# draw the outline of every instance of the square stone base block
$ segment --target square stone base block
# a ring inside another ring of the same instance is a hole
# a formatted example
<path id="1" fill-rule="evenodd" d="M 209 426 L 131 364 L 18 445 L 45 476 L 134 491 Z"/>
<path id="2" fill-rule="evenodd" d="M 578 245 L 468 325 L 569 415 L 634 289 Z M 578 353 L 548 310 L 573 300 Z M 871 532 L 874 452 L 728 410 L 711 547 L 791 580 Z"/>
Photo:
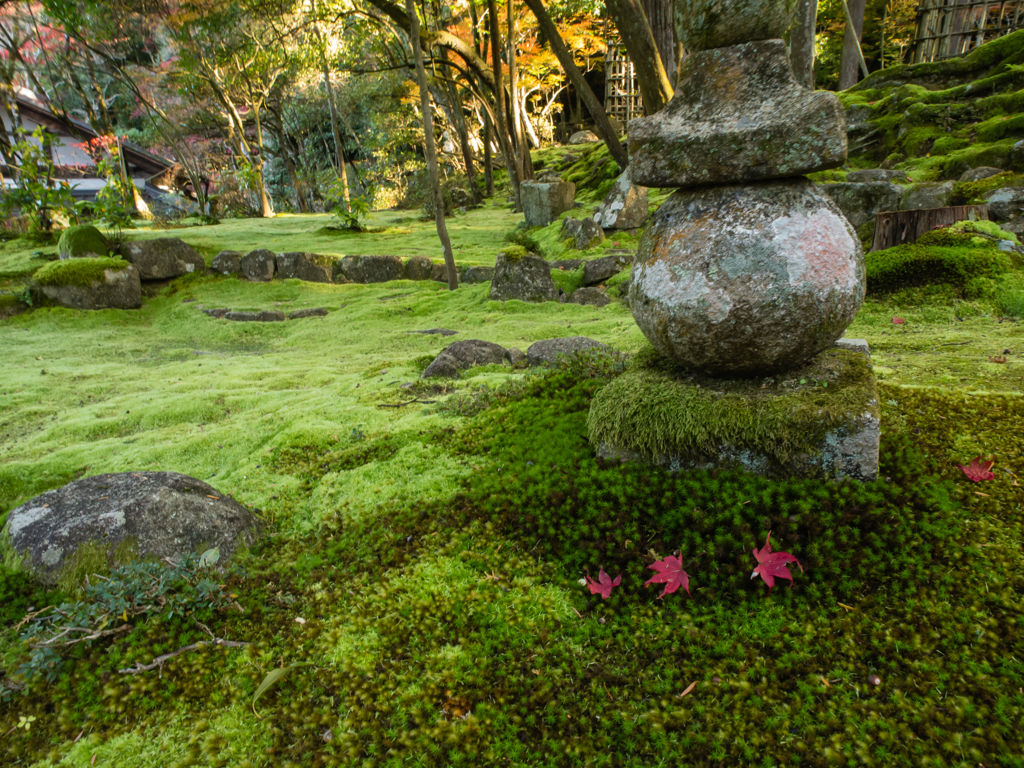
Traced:
<path id="1" fill-rule="evenodd" d="M 597 393 L 592 403 L 588 425 L 589 437 L 601 457 L 612 460 L 639 461 L 672 469 L 734 467 L 772 478 L 795 477 L 871 481 L 878 477 L 880 414 L 876 385 L 866 347 L 861 340 L 842 341 L 799 369 L 765 378 L 741 379 L 716 379 L 680 370 L 649 347 L 637 355 L 628 371 Z"/>

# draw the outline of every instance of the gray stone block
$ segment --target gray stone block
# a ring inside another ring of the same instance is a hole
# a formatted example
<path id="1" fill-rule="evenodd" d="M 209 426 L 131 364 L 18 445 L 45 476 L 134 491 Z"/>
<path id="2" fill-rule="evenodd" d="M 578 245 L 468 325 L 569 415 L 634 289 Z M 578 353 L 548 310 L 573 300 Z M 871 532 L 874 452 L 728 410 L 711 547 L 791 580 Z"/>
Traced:
<path id="1" fill-rule="evenodd" d="M 575 193 L 575 184 L 570 182 L 544 182 L 526 181 L 521 184 L 520 193 L 526 225 L 530 227 L 545 226 L 558 219 L 559 215 L 571 209 Z"/>

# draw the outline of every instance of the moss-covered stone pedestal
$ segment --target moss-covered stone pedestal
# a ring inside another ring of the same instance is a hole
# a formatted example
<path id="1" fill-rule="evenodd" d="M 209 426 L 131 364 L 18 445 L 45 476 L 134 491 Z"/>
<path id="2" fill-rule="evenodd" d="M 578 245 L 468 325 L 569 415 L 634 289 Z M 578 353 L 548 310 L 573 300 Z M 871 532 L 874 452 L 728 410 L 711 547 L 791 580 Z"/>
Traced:
<path id="1" fill-rule="evenodd" d="M 683 370 L 649 346 L 636 356 L 629 370 L 595 395 L 590 411 L 588 429 L 590 440 L 604 459 L 643 461 L 673 469 L 735 466 L 769 477 L 816 477 L 824 479 L 852 478 L 867 481 L 877 478 L 881 411 L 869 357 L 852 345 L 844 344 L 821 353 L 804 366 L 774 376 L 745 379 L 718 379 Z"/>

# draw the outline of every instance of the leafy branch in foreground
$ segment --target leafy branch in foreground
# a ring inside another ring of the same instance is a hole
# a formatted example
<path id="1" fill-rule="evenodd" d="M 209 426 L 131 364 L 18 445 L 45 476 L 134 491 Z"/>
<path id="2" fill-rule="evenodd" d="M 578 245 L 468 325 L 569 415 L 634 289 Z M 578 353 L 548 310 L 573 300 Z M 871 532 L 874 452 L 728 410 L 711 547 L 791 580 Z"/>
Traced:
<path id="1" fill-rule="evenodd" d="M 177 561 L 166 559 L 161 562 L 135 562 L 115 569 L 109 577 L 93 576 L 100 583 L 86 585 L 84 599 L 45 608 L 27 615 L 17 626 L 25 628 L 20 637 L 30 650 L 30 658 L 17 670 L 26 680 L 42 675 L 52 682 L 58 677 L 63 666 L 64 655 L 76 646 L 88 646 L 99 640 L 129 632 L 134 626 L 131 620 L 160 614 L 168 618 L 202 608 L 217 609 L 227 607 L 232 600 L 210 576 L 216 559 L 206 552 L 201 558 L 189 554 Z"/>

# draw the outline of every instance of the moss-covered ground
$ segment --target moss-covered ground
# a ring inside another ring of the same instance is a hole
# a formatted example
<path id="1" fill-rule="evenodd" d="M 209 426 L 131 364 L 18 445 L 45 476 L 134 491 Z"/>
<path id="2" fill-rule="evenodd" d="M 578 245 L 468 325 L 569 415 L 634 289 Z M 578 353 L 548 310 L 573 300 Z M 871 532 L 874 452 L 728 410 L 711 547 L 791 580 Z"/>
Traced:
<path id="1" fill-rule="evenodd" d="M 738 765 L 1019 766 L 1024 749 L 1024 550 L 1024 326 L 1012 310 L 1021 266 L 1011 263 L 1007 274 L 973 292 L 947 281 L 871 294 L 847 335 L 870 341 L 883 414 L 881 478 L 870 484 L 764 480 L 738 472 L 678 472 L 602 463 L 586 439 L 590 400 L 623 370 L 617 359 L 578 360 L 549 374 L 491 366 L 466 371 L 458 381 L 421 381 L 423 367 L 452 339 L 478 338 L 524 349 L 537 339 L 584 334 L 629 353 L 644 345 L 627 307 L 617 298 L 607 307 L 489 302 L 487 283 L 451 291 L 433 281 L 333 286 L 288 280 L 257 284 L 221 276 L 189 276 L 157 290 L 140 310 L 87 312 L 39 307 L 0 321 L 0 513 L 79 476 L 115 471 L 170 470 L 196 476 L 253 508 L 269 523 L 269 536 L 221 577 L 241 609 L 132 621 L 132 631 L 69 654 L 59 678 L 16 691 L 25 654 L 14 627 L 28 608 L 59 599 L 6 565 L 1 583 L 0 763 L 45 768 L 212 766 L 563 766 Z M 404 212 L 377 213 L 370 235 L 319 235 L 327 218 L 292 216 L 173 230 L 209 257 L 222 248 L 431 255 L 432 225 Z M 449 221 L 458 261 L 490 265 L 520 217 L 492 204 Z M 793 589 L 751 581 L 752 555 L 771 530 L 773 547 L 799 556 Z M 18 239 L 0 244 L 1 289 L 14 294 L 51 251 Z M 234 323 L 205 316 L 200 306 L 247 310 L 328 307 L 329 316 L 278 323 Z M 681 550 L 693 596 L 643 586 L 651 561 Z M 252 645 L 189 652 L 141 675 L 118 671 L 206 638 L 201 622 L 217 636 Z M 994 458 L 995 480 L 974 485 L 956 466 L 978 456 Z M 623 583 L 605 602 L 578 583 L 602 568 Z M 252 705 L 253 694 L 269 671 L 300 662 L 295 668 Z M 528 233 L 553 258 L 558 223 Z M 436 327 L 459 331 L 455 338 L 414 332 Z"/>

